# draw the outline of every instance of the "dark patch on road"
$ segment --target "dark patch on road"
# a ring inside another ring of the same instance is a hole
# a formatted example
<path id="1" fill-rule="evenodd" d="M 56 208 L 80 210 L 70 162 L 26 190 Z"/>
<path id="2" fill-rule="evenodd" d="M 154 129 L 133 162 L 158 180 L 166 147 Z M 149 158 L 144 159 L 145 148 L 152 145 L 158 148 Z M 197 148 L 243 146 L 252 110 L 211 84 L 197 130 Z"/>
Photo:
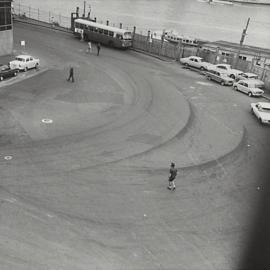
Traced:
<path id="1" fill-rule="evenodd" d="M 124 100 L 123 95 L 118 93 L 98 92 L 94 92 L 92 91 L 88 92 L 81 90 L 77 89 L 73 89 L 66 93 L 57 95 L 55 99 L 70 103 L 101 103 L 120 104 L 124 104 Z"/>

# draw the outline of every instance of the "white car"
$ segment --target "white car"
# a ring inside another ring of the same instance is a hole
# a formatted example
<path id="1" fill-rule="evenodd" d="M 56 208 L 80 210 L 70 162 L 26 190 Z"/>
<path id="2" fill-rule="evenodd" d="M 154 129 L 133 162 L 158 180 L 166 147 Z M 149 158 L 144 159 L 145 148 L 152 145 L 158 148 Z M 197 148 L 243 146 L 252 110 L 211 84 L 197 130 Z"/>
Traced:
<path id="1" fill-rule="evenodd" d="M 243 73 L 243 71 L 235 69 L 232 69 L 231 65 L 227 64 L 215 64 L 217 65 L 213 65 L 213 68 L 226 73 L 228 74 L 228 76 L 234 79 L 235 79 L 238 74 Z"/>
<path id="2" fill-rule="evenodd" d="M 247 95 L 251 97 L 254 96 L 262 96 L 264 93 L 264 91 L 258 87 L 257 82 L 256 80 L 239 80 L 238 82 L 234 82 L 233 87 L 236 91 L 240 91 L 244 93 L 249 94 Z"/>
<path id="3" fill-rule="evenodd" d="M 270 124 L 270 103 L 268 102 L 260 102 L 256 103 L 251 103 L 251 111 L 259 120 L 261 124 Z"/>
<path id="4" fill-rule="evenodd" d="M 204 62 L 202 58 L 197 56 L 188 56 L 190 57 L 181 58 L 180 61 L 183 65 L 194 67 L 203 70 L 209 70 L 212 66 L 212 64 L 207 62 Z"/>
<path id="5" fill-rule="evenodd" d="M 261 79 L 260 81 L 259 78 L 257 74 L 251 73 L 241 73 L 237 75 L 235 80 L 237 81 L 242 80 L 256 80 L 258 85 L 259 85 L 259 89 L 260 88 L 264 87 L 264 83 Z"/>
<path id="6" fill-rule="evenodd" d="M 29 69 L 34 68 L 39 68 L 40 62 L 40 60 L 29 55 L 20 55 L 16 57 L 15 60 L 11 61 L 9 64 L 10 68 L 13 69 L 19 69 L 21 72 L 21 70 L 26 71 Z"/>

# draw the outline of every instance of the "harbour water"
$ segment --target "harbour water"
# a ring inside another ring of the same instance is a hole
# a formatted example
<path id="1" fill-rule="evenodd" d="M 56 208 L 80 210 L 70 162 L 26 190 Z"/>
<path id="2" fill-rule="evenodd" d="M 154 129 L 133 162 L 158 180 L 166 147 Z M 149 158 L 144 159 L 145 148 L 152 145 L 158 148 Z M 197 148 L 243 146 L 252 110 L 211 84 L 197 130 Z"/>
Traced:
<path id="1" fill-rule="evenodd" d="M 180 34 L 212 41 L 219 40 L 224 40 L 239 43 L 241 37 L 242 31 L 246 24 L 248 18 L 250 18 L 250 22 L 245 40 L 245 44 L 267 48 L 270 48 L 270 6 L 266 5 L 248 5 L 223 1 L 212 1 L 210 4 L 208 0 L 90 0 L 86 0 L 86 14 L 91 10 L 91 17 L 97 17 L 98 21 L 104 21 L 109 20 L 111 24 L 117 25 L 121 22 L 124 28 L 132 29 L 135 25 L 139 33 L 145 33 L 149 30 L 154 31 L 159 31 L 163 29 L 170 30 L 174 30 Z M 71 12 L 75 11 L 76 6 L 79 6 L 82 13 L 85 1 L 81 0 L 15 0 L 14 4 L 19 4 L 42 10 L 51 11 L 69 17 Z"/>

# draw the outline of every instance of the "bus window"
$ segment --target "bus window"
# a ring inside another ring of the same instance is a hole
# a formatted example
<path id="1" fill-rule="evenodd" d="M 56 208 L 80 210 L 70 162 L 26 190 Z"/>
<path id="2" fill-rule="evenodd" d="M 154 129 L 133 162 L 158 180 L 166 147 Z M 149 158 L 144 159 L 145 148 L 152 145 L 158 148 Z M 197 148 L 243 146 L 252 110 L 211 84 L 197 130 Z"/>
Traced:
<path id="1" fill-rule="evenodd" d="M 108 30 L 105 30 L 103 31 L 105 35 L 108 35 Z"/>
<path id="2" fill-rule="evenodd" d="M 103 29 L 100 29 L 98 30 L 100 34 L 103 34 Z"/>
<path id="3" fill-rule="evenodd" d="M 89 25 L 89 30 L 92 31 L 94 31 L 94 27 L 90 26 Z"/>
<path id="4" fill-rule="evenodd" d="M 98 28 L 94 28 L 94 32 L 98 32 Z"/>
<path id="5" fill-rule="evenodd" d="M 116 34 L 116 38 L 121 39 L 122 41 L 123 37 L 121 34 L 120 34 Z"/>
<path id="6" fill-rule="evenodd" d="M 128 32 L 124 33 L 124 39 L 132 39 L 132 35 L 131 32 Z"/>
<path id="7" fill-rule="evenodd" d="M 109 31 L 109 36 L 113 37 L 114 33 L 115 32 Z"/>

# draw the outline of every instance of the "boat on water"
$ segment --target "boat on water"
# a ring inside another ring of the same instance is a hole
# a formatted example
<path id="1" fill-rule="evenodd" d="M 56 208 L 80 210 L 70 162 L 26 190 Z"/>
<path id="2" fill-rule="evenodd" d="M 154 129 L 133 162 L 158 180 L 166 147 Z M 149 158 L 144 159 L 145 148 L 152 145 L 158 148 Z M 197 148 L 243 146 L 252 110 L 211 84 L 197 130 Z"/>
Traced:
<path id="1" fill-rule="evenodd" d="M 155 31 L 151 34 L 151 38 L 153 39 L 162 40 L 162 39 L 166 42 L 168 42 L 176 44 L 180 43 L 185 44 L 191 46 L 198 46 L 199 44 L 199 40 L 195 38 L 190 37 L 181 35 L 176 32 L 177 31 L 171 30 L 167 30 L 163 31 Z"/>

